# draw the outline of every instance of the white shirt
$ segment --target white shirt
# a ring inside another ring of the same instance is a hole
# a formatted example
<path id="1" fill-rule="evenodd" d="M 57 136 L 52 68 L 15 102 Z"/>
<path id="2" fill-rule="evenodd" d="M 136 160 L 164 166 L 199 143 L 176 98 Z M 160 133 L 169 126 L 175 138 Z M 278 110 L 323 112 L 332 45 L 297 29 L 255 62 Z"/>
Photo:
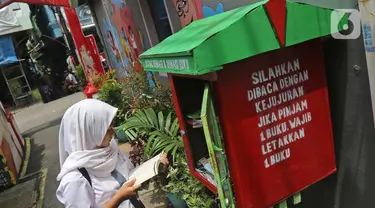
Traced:
<path id="1" fill-rule="evenodd" d="M 65 175 L 61 181 L 56 194 L 58 200 L 68 208 L 102 208 L 106 202 L 107 202 L 115 195 L 116 191 L 120 188 L 120 184 L 111 176 L 104 178 L 99 178 L 89 174 L 92 183 L 92 187 L 85 177 L 77 170 L 69 173 Z M 127 179 L 128 179 L 130 171 L 134 168 L 130 160 L 125 157 L 120 152 L 119 160 L 115 168 Z M 122 203 L 119 207 L 122 208 L 134 208 L 130 201 L 128 200 Z"/>
<path id="2" fill-rule="evenodd" d="M 67 80 L 74 83 L 74 84 L 78 84 L 78 82 L 74 75 L 70 73 L 69 73 L 67 77 L 66 76 L 66 80 Z"/>
<path id="3" fill-rule="evenodd" d="M 72 71 L 74 74 L 76 71 L 76 69 L 74 59 L 72 56 L 70 56 L 67 58 L 67 62 L 68 66 Z"/>

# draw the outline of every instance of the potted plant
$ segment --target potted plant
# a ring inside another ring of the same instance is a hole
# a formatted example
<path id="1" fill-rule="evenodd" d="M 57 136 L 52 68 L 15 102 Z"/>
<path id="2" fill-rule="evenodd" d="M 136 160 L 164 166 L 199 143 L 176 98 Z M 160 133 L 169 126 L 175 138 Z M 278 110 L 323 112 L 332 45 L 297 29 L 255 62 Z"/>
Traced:
<path id="1" fill-rule="evenodd" d="M 128 118 L 124 124 L 120 125 L 117 129 L 119 131 L 123 131 L 132 141 L 140 135 L 147 134 L 147 143 L 145 149 L 145 153 L 147 157 L 151 157 L 164 152 L 168 154 L 172 157 L 174 162 L 176 154 L 184 148 L 182 138 L 179 132 L 179 128 L 178 119 L 170 113 L 165 117 L 163 113 L 159 111 L 157 115 L 152 108 L 149 108 L 145 110 L 138 110 L 132 117 Z"/>
<path id="2" fill-rule="evenodd" d="M 162 111 L 157 113 L 151 108 L 144 110 L 139 110 L 122 125 L 117 129 L 123 131 L 133 139 L 139 138 L 139 135 L 148 134 L 147 143 L 144 150 L 145 158 L 149 158 L 162 152 L 167 152 L 172 159 L 167 176 L 168 181 L 166 186 L 158 186 L 168 193 L 168 197 L 175 208 L 196 207 L 212 207 L 215 203 L 214 198 L 207 189 L 197 180 L 191 176 L 190 171 L 188 167 L 186 158 L 184 153 L 182 137 L 179 133 L 179 126 L 177 118 L 171 112 L 165 117 Z"/>
<path id="3" fill-rule="evenodd" d="M 168 192 L 168 197 L 171 202 L 175 208 L 198 207 L 205 207 L 209 208 L 214 207 L 215 203 L 214 197 L 207 189 L 203 184 L 191 176 L 190 171 L 188 167 L 187 161 L 184 153 L 177 154 L 175 162 L 170 166 L 167 178 L 169 179 L 168 185 L 165 186 L 165 188 Z"/>

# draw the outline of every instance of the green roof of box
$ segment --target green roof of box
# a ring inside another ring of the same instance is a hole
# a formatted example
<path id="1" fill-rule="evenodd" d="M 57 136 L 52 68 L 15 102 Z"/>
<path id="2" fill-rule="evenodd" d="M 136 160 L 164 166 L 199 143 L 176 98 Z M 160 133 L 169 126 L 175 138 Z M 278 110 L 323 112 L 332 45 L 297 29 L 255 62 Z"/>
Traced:
<path id="1" fill-rule="evenodd" d="M 265 0 L 257 3 L 239 8 L 207 18 L 193 22 L 186 27 L 140 55 L 141 61 L 145 70 L 150 71 L 164 72 L 182 74 L 199 75 L 222 69 L 222 65 L 234 62 L 254 56 L 258 54 L 281 48 L 281 46 L 264 5 L 269 1 Z M 313 39 L 331 34 L 331 18 L 332 10 L 309 5 L 291 2 L 287 1 L 286 5 L 287 9 L 285 46 L 289 46 Z"/>

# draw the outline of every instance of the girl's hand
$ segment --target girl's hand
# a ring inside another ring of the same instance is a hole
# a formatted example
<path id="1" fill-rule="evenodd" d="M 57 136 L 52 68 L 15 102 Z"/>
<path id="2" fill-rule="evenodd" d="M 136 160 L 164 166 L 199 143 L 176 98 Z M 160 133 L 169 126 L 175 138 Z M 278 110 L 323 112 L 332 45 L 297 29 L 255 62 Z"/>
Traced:
<path id="1" fill-rule="evenodd" d="M 131 197 L 136 195 L 136 191 L 140 188 L 140 185 L 135 185 L 136 179 L 134 179 L 128 183 L 123 185 L 118 191 L 115 195 L 115 196 L 110 199 L 104 206 L 104 208 L 116 208 L 125 200 Z"/>
<path id="2" fill-rule="evenodd" d="M 168 157 L 167 159 L 167 154 L 165 153 L 163 153 L 160 159 L 160 161 L 163 165 L 168 166 L 169 164 Z"/>
<path id="3" fill-rule="evenodd" d="M 122 199 L 126 199 L 136 195 L 137 190 L 140 188 L 140 185 L 135 185 L 136 179 L 134 179 L 129 182 L 125 184 L 121 187 L 117 193 Z"/>

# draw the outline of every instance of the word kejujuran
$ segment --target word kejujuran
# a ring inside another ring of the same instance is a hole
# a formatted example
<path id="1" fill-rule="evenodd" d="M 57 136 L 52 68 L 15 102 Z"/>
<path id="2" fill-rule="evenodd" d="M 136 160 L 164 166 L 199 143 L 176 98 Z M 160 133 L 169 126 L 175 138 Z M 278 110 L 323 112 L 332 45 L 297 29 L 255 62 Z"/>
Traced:
<path id="1" fill-rule="evenodd" d="M 255 102 L 255 105 L 256 113 L 259 113 L 267 110 L 277 106 L 283 103 L 285 103 L 296 99 L 300 97 L 304 96 L 304 87 L 302 86 L 300 86 L 284 92 L 282 92 L 277 95 L 269 97 L 266 99 Z"/>

